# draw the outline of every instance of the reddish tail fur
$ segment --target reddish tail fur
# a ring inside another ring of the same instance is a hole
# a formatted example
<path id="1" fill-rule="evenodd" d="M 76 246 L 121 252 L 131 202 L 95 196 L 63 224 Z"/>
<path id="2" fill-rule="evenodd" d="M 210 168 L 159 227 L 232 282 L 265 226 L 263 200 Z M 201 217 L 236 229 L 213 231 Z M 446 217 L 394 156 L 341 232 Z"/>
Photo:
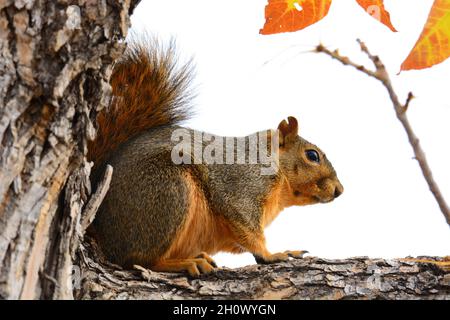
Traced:
<path id="1" fill-rule="evenodd" d="M 189 62 L 179 67 L 177 63 L 177 59 L 173 40 L 167 48 L 160 44 L 155 38 L 145 37 L 138 40 L 131 40 L 122 58 L 115 64 L 111 78 L 112 92 L 113 96 L 109 107 L 98 115 L 98 129 L 97 138 L 89 144 L 88 159 L 94 161 L 96 165 L 102 163 L 119 145 L 142 132 L 155 127 L 176 124 L 190 117 L 190 102 L 193 95 L 189 88 L 192 74 L 192 64 Z"/>

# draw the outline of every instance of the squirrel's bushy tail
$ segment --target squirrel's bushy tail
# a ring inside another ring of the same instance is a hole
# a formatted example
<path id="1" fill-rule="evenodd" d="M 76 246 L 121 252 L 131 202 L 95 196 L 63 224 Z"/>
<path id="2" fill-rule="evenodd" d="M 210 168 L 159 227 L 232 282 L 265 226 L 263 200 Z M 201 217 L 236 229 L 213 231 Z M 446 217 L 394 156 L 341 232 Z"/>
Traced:
<path id="1" fill-rule="evenodd" d="M 189 118 L 191 114 L 191 102 L 193 95 L 190 86 L 193 72 L 191 60 L 182 66 L 178 66 L 178 58 L 176 54 L 175 45 L 173 39 L 168 45 L 164 45 L 157 39 L 150 36 L 133 36 L 123 56 L 115 65 L 111 76 L 112 98 L 109 108 L 102 110 L 97 119 L 98 123 L 98 130 L 96 139 L 89 144 L 88 159 L 94 161 L 96 165 L 101 163 L 122 143 L 142 132 L 155 127 L 176 124 Z"/>

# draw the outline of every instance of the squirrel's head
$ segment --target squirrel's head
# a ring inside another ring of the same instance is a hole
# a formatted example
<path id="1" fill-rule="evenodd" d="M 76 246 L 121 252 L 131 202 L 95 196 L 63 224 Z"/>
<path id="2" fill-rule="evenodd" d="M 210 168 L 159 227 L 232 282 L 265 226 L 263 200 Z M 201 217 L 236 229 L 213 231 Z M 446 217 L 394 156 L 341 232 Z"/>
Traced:
<path id="1" fill-rule="evenodd" d="M 343 187 L 340 182 L 332 165 L 323 152 L 316 146 L 302 138 L 298 134 L 298 122 L 296 118 L 292 117 L 288 117 L 288 123 L 285 119 L 278 125 L 279 143 L 279 158 L 280 170 L 287 183 L 284 185 L 284 195 L 287 205 L 304 205 L 318 203 L 326 203 L 332 201 L 343 193 Z"/>

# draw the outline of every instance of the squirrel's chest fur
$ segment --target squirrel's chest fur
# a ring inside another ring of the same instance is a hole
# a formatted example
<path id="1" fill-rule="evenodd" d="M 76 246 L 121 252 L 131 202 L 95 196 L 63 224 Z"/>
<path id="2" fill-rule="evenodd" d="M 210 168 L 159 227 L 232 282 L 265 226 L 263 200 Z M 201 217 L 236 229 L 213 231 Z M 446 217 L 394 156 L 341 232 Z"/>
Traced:
<path id="1" fill-rule="evenodd" d="M 274 185 L 272 189 L 268 195 L 264 203 L 262 215 L 261 224 L 262 228 L 266 227 L 275 219 L 284 208 L 283 203 L 282 205 L 283 185 L 279 183 Z"/>

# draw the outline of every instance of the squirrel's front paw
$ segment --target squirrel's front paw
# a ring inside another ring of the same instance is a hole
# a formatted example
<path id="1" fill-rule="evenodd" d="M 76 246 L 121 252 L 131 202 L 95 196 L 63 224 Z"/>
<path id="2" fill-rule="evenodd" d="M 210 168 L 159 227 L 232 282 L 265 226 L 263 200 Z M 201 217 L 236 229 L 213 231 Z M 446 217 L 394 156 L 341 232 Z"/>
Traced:
<path id="1" fill-rule="evenodd" d="M 288 250 L 284 252 L 289 255 L 288 256 L 296 259 L 300 259 L 304 257 L 305 254 L 310 253 L 306 250 L 294 251 Z"/>
<path id="2" fill-rule="evenodd" d="M 293 251 L 287 250 L 287 251 L 280 253 L 275 253 L 268 256 L 264 257 L 254 254 L 255 261 L 259 264 L 268 264 L 286 261 L 288 261 L 290 256 L 291 257 L 297 259 L 303 258 L 304 253 L 305 254 L 309 252 L 305 250 L 299 251 Z"/>
<path id="3" fill-rule="evenodd" d="M 264 257 L 257 255 L 254 254 L 254 257 L 257 263 L 260 264 L 268 264 L 286 261 L 289 259 L 289 255 L 288 254 L 283 252 L 284 253 L 275 253 Z"/>

